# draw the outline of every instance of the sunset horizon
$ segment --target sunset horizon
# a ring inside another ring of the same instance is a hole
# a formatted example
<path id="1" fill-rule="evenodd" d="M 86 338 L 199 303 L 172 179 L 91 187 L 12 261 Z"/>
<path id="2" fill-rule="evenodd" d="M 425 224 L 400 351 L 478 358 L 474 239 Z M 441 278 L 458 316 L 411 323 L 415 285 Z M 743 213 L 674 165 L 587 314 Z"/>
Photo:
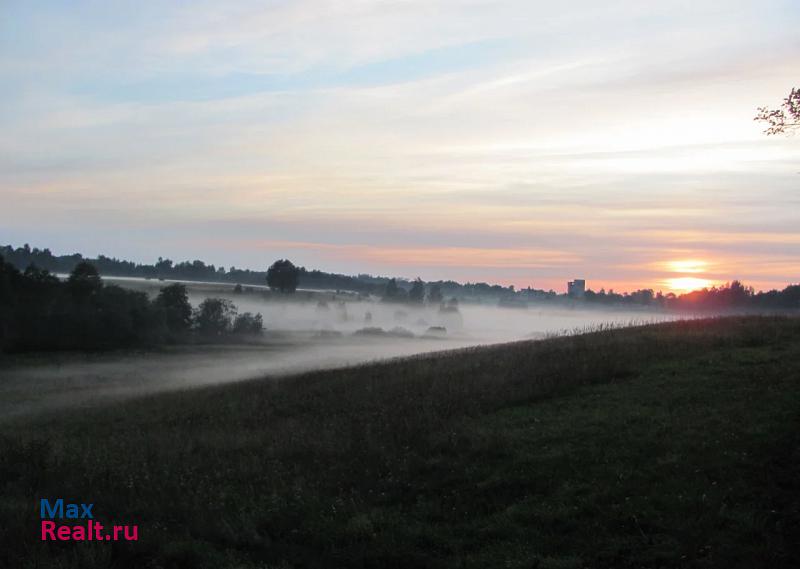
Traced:
<path id="1" fill-rule="evenodd" d="M 705 289 L 724 287 L 736 281 L 753 288 L 755 292 L 766 292 L 770 290 L 780 290 L 797 282 L 770 283 L 765 287 L 760 287 L 755 283 L 733 276 L 723 276 L 714 272 L 712 264 L 698 259 L 682 259 L 657 264 L 660 269 L 653 269 L 654 273 L 660 270 L 664 277 L 651 285 L 637 282 L 627 283 L 599 281 L 577 270 L 574 274 L 569 274 L 553 277 L 551 287 L 545 283 L 492 280 L 460 280 L 436 277 L 434 273 L 425 273 L 432 275 L 422 280 L 426 282 L 438 282 L 454 280 L 460 284 L 472 284 L 481 282 L 491 285 L 514 286 L 517 291 L 528 289 L 552 290 L 558 293 L 566 293 L 568 281 L 577 278 L 586 281 L 586 290 L 613 292 L 625 294 L 641 290 L 651 290 L 655 293 L 679 295 Z M 65 256 L 79 254 L 88 259 L 104 256 L 146 265 L 152 264 L 157 259 L 139 258 L 121 258 L 107 252 L 87 253 L 83 251 L 62 250 L 44 245 L 26 243 L 22 245 L 6 244 L 12 247 L 29 247 L 31 251 L 38 249 L 51 251 L 56 256 Z M 182 259 L 159 256 L 176 262 L 192 262 L 196 260 L 227 270 L 237 269 L 241 270 L 262 271 L 276 259 L 297 259 L 289 254 L 279 254 L 276 258 L 257 265 L 227 265 L 223 262 L 217 263 L 210 261 L 201 254 Z M 371 270 L 367 268 L 346 274 L 353 277 L 361 275 L 384 278 L 396 278 L 409 282 L 422 277 L 418 274 L 413 275 L 382 272 Z M 306 266 L 306 270 L 321 270 L 327 273 L 344 274 L 335 267 Z M 294 247 L 287 244 L 284 251 L 291 252 Z M 393 254 L 406 253 L 394 250 Z M 447 263 L 436 263 L 437 267 Z M 452 250 L 448 248 L 447 253 L 452 254 Z"/>

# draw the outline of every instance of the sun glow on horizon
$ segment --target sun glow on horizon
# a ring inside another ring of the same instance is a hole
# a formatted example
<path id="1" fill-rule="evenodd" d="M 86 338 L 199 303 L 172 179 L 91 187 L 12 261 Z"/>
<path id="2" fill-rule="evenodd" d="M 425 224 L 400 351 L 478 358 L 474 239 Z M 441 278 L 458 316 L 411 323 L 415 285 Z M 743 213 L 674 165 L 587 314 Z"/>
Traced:
<path id="1" fill-rule="evenodd" d="M 678 293 L 686 293 L 713 286 L 714 284 L 711 280 L 695 277 L 678 277 L 666 279 L 663 283 L 666 286 L 673 292 Z"/>

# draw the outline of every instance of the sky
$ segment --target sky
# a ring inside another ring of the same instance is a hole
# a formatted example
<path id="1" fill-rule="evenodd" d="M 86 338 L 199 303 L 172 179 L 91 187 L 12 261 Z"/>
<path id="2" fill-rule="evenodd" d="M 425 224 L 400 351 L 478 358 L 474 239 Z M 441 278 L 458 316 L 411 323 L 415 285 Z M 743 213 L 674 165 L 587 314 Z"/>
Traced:
<path id="1" fill-rule="evenodd" d="M 263 270 L 277 258 L 328 271 L 499 283 L 564 291 L 567 279 L 586 278 L 588 288 L 679 290 L 740 279 L 762 290 L 800 281 L 800 137 L 768 137 L 753 119 L 758 106 L 776 106 L 800 80 L 800 3 L 795 0 L 537 1 L 483 2 L 478 0 L 190 2 L 21 2 L 0 0 L 0 243 L 48 247 L 55 253 L 104 254 L 146 263 L 164 257 Z"/>

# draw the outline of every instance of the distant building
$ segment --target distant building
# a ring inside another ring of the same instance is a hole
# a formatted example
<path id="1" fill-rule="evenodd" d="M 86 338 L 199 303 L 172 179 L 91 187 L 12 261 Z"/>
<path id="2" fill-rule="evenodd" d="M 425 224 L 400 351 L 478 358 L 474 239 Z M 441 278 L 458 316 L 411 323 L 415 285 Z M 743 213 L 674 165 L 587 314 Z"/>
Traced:
<path id="1" fill-rule="evenodd" d="M 573 297 L 577 297 L 579 298 L 584 296 L 586 288 L 586 281 L 583 279 L 576 279 L 567 283 L 567 292 L 568 296 Z"/>

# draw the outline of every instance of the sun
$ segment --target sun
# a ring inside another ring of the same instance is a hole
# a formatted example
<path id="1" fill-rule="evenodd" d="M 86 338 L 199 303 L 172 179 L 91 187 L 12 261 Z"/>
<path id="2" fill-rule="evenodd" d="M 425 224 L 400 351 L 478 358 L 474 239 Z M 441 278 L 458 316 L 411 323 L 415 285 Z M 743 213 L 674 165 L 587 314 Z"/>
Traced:
<path id="1" fill-rule="evenodd" d="M 665 280 L 664 283 L 670 290 L 676 293 L 685 293 L 710 287 L 715 283 L 707 279 L 692 277 L 677 277 L 675 278 L 670 278 Z"/>

